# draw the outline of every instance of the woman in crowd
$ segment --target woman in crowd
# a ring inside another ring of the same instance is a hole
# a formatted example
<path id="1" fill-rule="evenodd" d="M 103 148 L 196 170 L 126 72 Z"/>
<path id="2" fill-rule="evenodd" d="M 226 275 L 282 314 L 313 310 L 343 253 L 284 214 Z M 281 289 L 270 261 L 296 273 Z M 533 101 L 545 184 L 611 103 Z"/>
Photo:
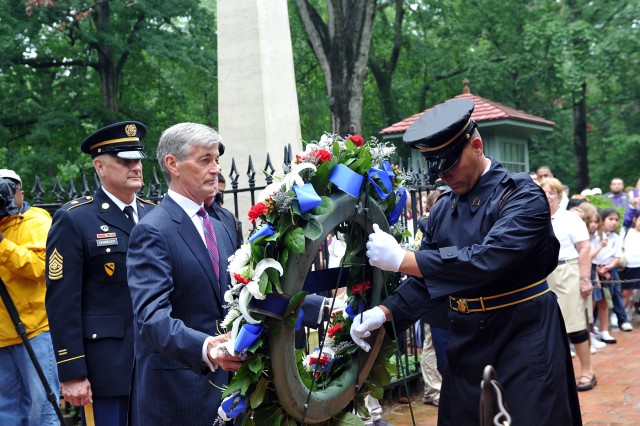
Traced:
<path id="1" fill-rule="evenodd" d="M 558 179 L 549 178 L 542 181 L 541 187 L 545 192 L 550 205 L 552 226 L 555 234 L 560 243 L 558 266 L 547 279 L 551 290 L 556 294 L 570 342 L 574 345 L 580 364 L 581 371 L 576 373 L 578 391 L 586 391 L 592 389 L 597 382 L 591 361 L 588 308 L 591 303 L 591 294 L 593 290 L 591 282 L 590 251 L 589 234 L 583 220 L 576 214 L 560 207 L 563 190 L 562 184 Z"/>

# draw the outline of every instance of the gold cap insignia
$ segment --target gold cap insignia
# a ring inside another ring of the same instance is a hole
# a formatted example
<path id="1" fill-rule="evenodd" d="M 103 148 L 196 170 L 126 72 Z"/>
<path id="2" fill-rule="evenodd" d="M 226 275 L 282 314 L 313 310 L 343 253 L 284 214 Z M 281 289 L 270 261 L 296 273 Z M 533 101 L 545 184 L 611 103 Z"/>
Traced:
<path id="1" fill-rule="evenodd" d="M 57 250 L 57 248 L 55 248 L 49 259 L 49 279 L 53 281 L 55 280 L 59 280 L 63 278 L 63 257 Z"/>
<path id="2" fill-rule="evenodd" d="M 112 277 L 115 271 L 115 263 L 111 262 L 110 263 L 106 263 L 104 266 L 104 269 L 108 276 Z"/>
<path id="3" fill-rule="evenodd" d="M 125 132 L 127 136 L 132 137 L 136 135 L 137 133 L 137 128 L 135 124 L 127 124 L 125 127 Z"/>

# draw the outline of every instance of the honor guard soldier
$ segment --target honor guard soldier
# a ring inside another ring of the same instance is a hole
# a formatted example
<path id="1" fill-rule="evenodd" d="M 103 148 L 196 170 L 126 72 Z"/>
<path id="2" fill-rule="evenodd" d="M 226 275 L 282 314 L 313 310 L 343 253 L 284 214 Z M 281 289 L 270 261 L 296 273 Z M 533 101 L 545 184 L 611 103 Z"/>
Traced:
<path id="1" fill-rule="evenodd" d="M 101 186 L 93 196 L 86 196 L 67 203 L 55 213 L 46 248 L 46 305 L 63 397 L 72 405 L 84 407 L 83 415 L 87 425 L 126 425 L 128 401 L 133 365 L 133 315 L 131 298 L 127 284 L 126 257 L 130 233 L 136 222 L 147 214 L 155 205 L 135 196 L 143 182 L 141 159 L 145 158 L 141 141 L 147 131 L 143 123 L 133 121 L 110 124 L 92 134 L 81 143 L 82 151 L 91 155 Z"/>
<path id="2" fill-rule="evenodd" d="M 504 387 L 505 404 L 515 425 L 582 425 L 581 416 L 568 344 L 559 306 L 545 279 L 557 266 L 559 244 L 551 228 L 550 209 L 544 193 L 526 173 L 511 173 L 493 158 L 485 157 L 482 138 L 471 115 L 475 105 L 468 99 L 456 99 L 437 106 L 428 111 L 407 130 L 403 140 L 412 148 L 419 149 L 424 156 L 432 183 L 438 176 L 452 189 L 440 196 L 432 209 L 419 252 L 409 252 L 402 249 L 393 237 L 374 226 L 374 233 L 370 234 L 366 252 L 371 265 L 387 271 L 398 271 L 415 277 L 379 305 L 356 317 L 351 329 L 352 339 L 364 349 L 370 348 L 365 339 L 392 316 L 397 328 L 405 328 L 444 300 L 447 305 L 448 331 L 447 358 L 439 404 L 438 425 L 479 425 L 480 382 L 486 365 L 493 365 Z"/>

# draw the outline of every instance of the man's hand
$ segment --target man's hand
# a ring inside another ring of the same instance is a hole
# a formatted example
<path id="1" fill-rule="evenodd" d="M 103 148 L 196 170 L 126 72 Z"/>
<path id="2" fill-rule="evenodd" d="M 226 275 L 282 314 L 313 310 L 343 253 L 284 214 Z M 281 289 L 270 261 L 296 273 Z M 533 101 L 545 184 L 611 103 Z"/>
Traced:
<path id="1" fill-rule="evenodd" d="M 213 365 L 221 368 L 226 371 L 238 371 L 238 370 L 242 364 L 242 359 L 237 355 L 231 355 L 227 345 L 230 343 L 227 335 L 218 335 L 208 342 L 207 353 L 209 360 Z"/>
<path id="2" fill-rule="evenodd" d="M 386 320 L 386 314 L 379 306 L 375 307 L 355 316 L 350 330 L 350 334 L 353 341 L 364 350 L 368 352 L 370 349 L 370 345 L 363 340 L 371 335 L 370 331 L 375 330 L 382 326 Z"/>
<path id="3" fill-rule="evenodd" d="M 68 380 L 60 383 L 62 395 L 66 401 L 75 406 L 84 406 L 89 403 L 93 403 L 91 387 L 87 377 L 84 378 Z"/>
<path id="4" fill-rule="evenodd" d="M 385 271 L 389 271 L 398 272 L 406 254 L 405 250 L 401 248 L 399 244 L 393 236 L 381 230 L 377 224 L 373 224 L 373 228 L 374 232 L 370 234 L 366 246 L 367 249 L 366 254 L 369 259 L 369 264 Z"/>

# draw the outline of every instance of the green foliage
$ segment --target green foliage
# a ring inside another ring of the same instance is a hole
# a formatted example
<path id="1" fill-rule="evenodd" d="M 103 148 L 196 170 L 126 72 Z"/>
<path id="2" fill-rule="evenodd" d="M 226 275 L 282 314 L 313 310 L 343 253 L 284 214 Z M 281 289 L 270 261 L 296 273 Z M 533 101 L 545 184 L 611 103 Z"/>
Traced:
<path id="1" fill-rule="evenodd" d="M 436 0 L 402 4 L 401 46 L 393 74 L 389 68 L 396 29 L 396 10 L 392 2 L 378 2 L 371 47 L 371 59 L 389 74 L 392 98 L 385 98 L 371 72 L 365 80 L 363 107 L 363 135 L 375 135 L 382 128 L 460 93 L 463 78 L 469 78 L 471 92 L 556 122 L 554 133 L 534 135 L 530 141 L 530 168 L 548 164 L 558 178 L 578 192 L 573 144 L 573 105 L 582 83 L 586 82 L 590 186 L 606 187 L 612 176 L 620 176 L 628 183 L 634 183 L 639 174 L 630 159 L 638 156 L 640 75 L 637 71 L 640 60 L 640 3 L 628 0 L 503 2 L 498 0 L 482 0 L 474 2 Z M 145 175 L 148 184 L 155 166 L 154 150 L 161 131 L 175 122 L 187 120 L 217 125 L 215 3 L 194 0 L 109 2 L 109 26 L 96 25 L 96 4 L 83 0 L 55 1 L 51 7 L 33 7 L 31 16 L 26 13 L 24 0 L 10 0 L 0 3 L 0 88 L 0 165 L 20 171 L 28 189 L 38 174 L 46 188 L 51 188 L 55 176 L 60 174 L 63 184 L 74 178 L 77 187 L 82 173 L 92 180 L 91 161 L 77 149 L 81 141 L 104 122 L 134 118 L 147 124 Z M 289 6 L 297 89 L 303 139 L 331 128 L 325 80 L 291 0 Z M 117 111 L 110 110 L 102 101 L 97 45 L 110 50 L 117 79 Z M 322 0 L 312 2 L 326 18 L 329 12 Z"/>
<path id="2" fill-rule="evenodd" d="M 93 172 L 90 159 L 79 151 L 79 144 L 92 132 L 108 122 L 131 119 L 142 121 L 148 126 L 147 136 L 143 142 L 151 161 L 145 161 L 145 173 L 148 183 L 153 170 L 154 149 L 161 130 L 178 121 L 194 121 L 212 124 L 216 122 L 216 42 L 214 37 L 215 15 L 197 0 L 175 0 L 168 2 L 157 0 L 90 2 L 85 0 L 55 1 L 30 6 L 30 14 L 26 13 L 24 0 L 9 0 L 0 4 L 0 43 L 3 53 L 0 63 L 0 146 L 6 157 L 1 166 L 16 169 L 22 176 L 27 189 L 38 175 L 45 188 L 51 189 L 56 175 L 60 175 L 64 186 L 69 179 L 75 179 L 77 189 L 82 173 L 92 182 Z M 96 20 L 104 4 L 108 4 L 109 22 Z M 108 90 L 102 77 L 110 73 L 116 85 L 114 91 Z"/>

